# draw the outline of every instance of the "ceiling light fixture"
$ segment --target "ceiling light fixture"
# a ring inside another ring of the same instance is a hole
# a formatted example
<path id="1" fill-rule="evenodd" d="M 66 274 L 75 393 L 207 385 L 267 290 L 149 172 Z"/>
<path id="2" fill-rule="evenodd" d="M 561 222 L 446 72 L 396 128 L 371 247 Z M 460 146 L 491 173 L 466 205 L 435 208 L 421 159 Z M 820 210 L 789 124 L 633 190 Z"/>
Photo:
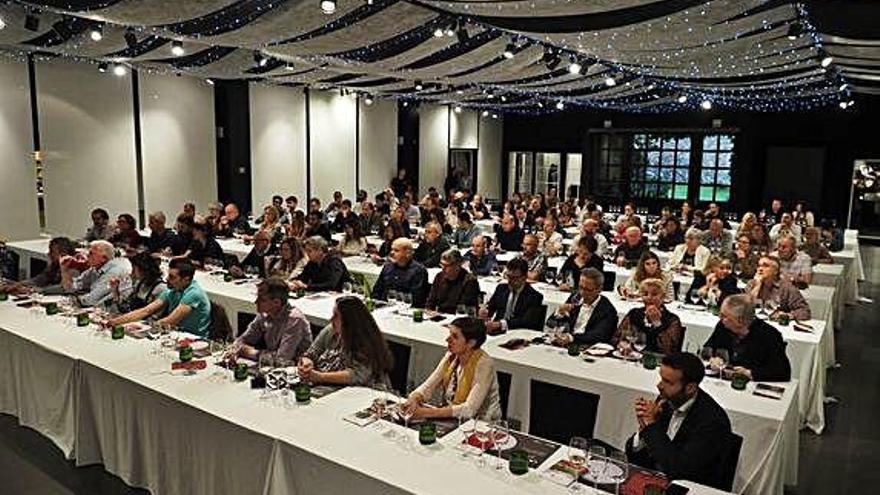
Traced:
<path id="1" fill-rule="evenodd" d="M 89 32 L 89 35 L 92 41 L 98 42 L 103 39 L 103 24 L 100 23 L 93 25 Z"/>
<path id="2" fill-rule="evenodd" d="M 254 51 L 253 56 L 254 62 L 260 67 L 265 67 L 268 63 L 268 58 L 264 56 L 261 52 L 257 51 Z"/>
<path id="3" fill-rule="evenodd" d="M 106 73 L 108 69 L 109 65 L 107 62 L 101 62 L 98 64 L 98 68 L 99 72 L 104 73 Z"/>
<path id="4" fill-rule="evenodd" d="M 563 101 L 558 101 L 555 106 L 557 110 L 563 110 L 565 106 Z"/>
<path id="5" fill-rule="evenodd" d="M 367 105 L 372 105 L 374 100 L 373 101 L 373 97 L 369 94 L 366 94 L 364 98 L 364 103 Z"/>
<path id="6" fill-rule="evenodd" d="M 215 83 L 213 79 L 209 78 L 208 78 L 204 81 L 209 85 L 214 86 Z"/>
<path id="7" fill-rule="evenodd" d="M 178 57 L 183 56 L 185 52 L 182 41 L 174 40 L 171 44 L 171 52 L 174 56 Z"/>
<path id="8" fill-rule="evenodd" d="M 435 29 L 433 33 L 433 36 L 437 38 L 442 38 L 444 34 L 442 28 L 439 27 Z"/>
<path id="9" fill-rule="evenodd" d="M 0 19 L 0 30 L 5 29 L 6 25 L 7 25 L 5 21 L 1 16 Z"/>
<path id="10" fill-rule="evenodd" d="M 336 0 L 320 0 L 320 7 L 323 13 L 329 15 L 335 13 L 336 9 Z"/>
<path id="11" fill-rule="evenodd" d="M 516 48 L 515 44 L 511 41 L 506 46 L 504 51 L 503 52 L 503 57 L 506 59 L 511 59 L 514 57 Z"/>
<path id="12" fill-rule="evenodd" d="M 688 96 L 686 95 L 681 95 L 677 98 L 677 102 L 681 104 L 683 104 L 687 102 L 688 98 Z"/>
<path id="13" fill-rule="evenodd" d="M 482 113 L 483 118 L 484 117 L 488 117 L 490 113 L 488 110 L 484 110 Z"/>
<path id="14" fill-rule="evenodd" d="M 820 62 L 821 67 L 826 68 L 830 66 L 834 60 L 832 56 L 829 55 L 825 52 L 820 50 L 819 52 Z"/>
<path id="15" fill-rule="evenodd" d="M 570 60 L 570 63 L 568 67 L 569 73 L 576 75 L 581 73 L 582 66 L 576 58 L 572 56 Z"/>
<path id="16" fill-rule="evenodd" d="M 804 28 L 800 21 L 796 21 L 788 27 L 787 35 L 788 39 L 793 41 L 797 39 L 804 32 Z"/>
<path id="17" fill-rule="evenodd" d="M 455 113 L 461 113 L 462 111 L 462 107 L 458 105 L 456 105 L 453 110 L 454 110 Z"/>
<path id="18" fill-rule="evenodd" d="M 713 105 L 711 101 L 707 99 L 708 100 L 703 100 L 700 105 L 703 110 L 708 110 L 712 109 Z"/>
<path id="19" fill-rule="evenodd" d="M 113 74 L 119 77 L 125 76 L 127 73 L 127 68 L 122 64 L 116 64 L 113 68 Z"/>
<path id="20" fill-rule="evenodd" d="M 294 63 L 290 62 L 288 62 L 284 65 L 284 69 L 288 71 L 292 71 L 295 70 L 295 66 Z"/>
<path id="21" fill-rule="evenodd" d="M 845 91 L 848 87 L 848 83 L 845 83 L 844 81 L 844 83 L 840 85 L 839 90 L 841 92 Z"/>
<path id="22" fill-rule="evenodd" d="M 611 87 L 616 86 L 617 82 L 615 78 L 612 76 L 608 76 L 604 79 L 604 83 L 607 87 Z"/>
<path id="23" fill-rule="evenodd" d="M 420 91 L 424 89 L 424 86 L 422 82 L 423 81 L 417 80 L 416 79 L 414 87 L 416 91 Z"/>

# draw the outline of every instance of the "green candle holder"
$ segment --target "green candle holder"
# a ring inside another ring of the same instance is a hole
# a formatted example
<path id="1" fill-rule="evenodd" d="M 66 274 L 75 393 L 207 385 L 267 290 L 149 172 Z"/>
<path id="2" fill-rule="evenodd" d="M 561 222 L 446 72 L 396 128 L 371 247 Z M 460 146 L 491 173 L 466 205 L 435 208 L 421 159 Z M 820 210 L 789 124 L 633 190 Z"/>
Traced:
<path id="1" fill-rule="evenodd" d="M 77 315 L 77 326 L 80 327 L 84 327 L 90 325 L 91 322 L 90 317 L 87 313 L 81 313 Z"/>
<path id="2" fill-rule="evenodd" d="M 417 323 L 418 323 L 422 322 L 424 317 L 423 310 L 421 309 L 415 309 L 413 312 L 413 321 Z"/>
<path id="3" fill-rule="evenodd" d="M 235 381 L 243 381 L 247 379 L 248 375 L 248 368 L 247 364 L 243 363 L 237 363 L 233 370 L 233 374 Z"/>
<path id="4" fill-rule="evenodd" d="M 125 334 L 123 325 L 117 325 L 112 328 L 111 332 L 111 336 L 113 340 L 118 340 L 123 338 Z"/>
<path id="5" fill-rule="evenodd" d="M 311 388 L 309 383 L 305 382 L 300 382 L 294 387 L 294 391 L 295 397 L 296 402 L 302 404 L 309 403 L 311 399 Z"/>
<path id="6" fill-rule="evenodd" d="M 567 351 L 569 356 L 579 356 L 580 354 L 580 345 L 575 343 L 572 343 L 567 346 Z"/>
<path id="7" fill-rule="evenodd" d="M 59 311 L 58 304 L 54 302 L 50 302 L 46 304 L 45 309 L 45 313 L 48 315 L 54 315 L 58 313 Z"/>
<path id="8" fill-rule="evenodd" d="M 509 455 L 509 471 L 513 474 L 519 476 L 526 474 L 529 470 L 529 460 L 528 453 L 523 450 L 512 450 Z"/>
<path id="9" fill-rule="evenodd" d="M 184 363 L 193 360 L 193 348 L 188 345 L 180 348 L 179 351 L 179 361 Z"/>
<path id="10" fill-rule="evenodd" d="M 645 369 L 652 370 L 656 368 L 657 364 L 657 358 L 656 354 L 648 352 L 644 352 L 642 359 L 642 364 Z"/>
<path id="11" fill-rule="evenodd" d="M 430 445 L 436 442 L 437 427 L 435 423 L 428 421 L 426 421 L 419 426 L 419 440 L 420 444 L 425 445 Z"/>
<path id="12" fill-rule="evenodd" d="M 8 293 L 4 292 L 0 292 L 0 302 L 4 302 L 8 300 L 9 297 Z"/>
<path id="13" fill-rule="evenodd" d="M 745 374 L 741 373 L 734 373 L 731 382 L 731 386 L 733 389 L 741 391 L 745 389 L 750 380 Z"/>

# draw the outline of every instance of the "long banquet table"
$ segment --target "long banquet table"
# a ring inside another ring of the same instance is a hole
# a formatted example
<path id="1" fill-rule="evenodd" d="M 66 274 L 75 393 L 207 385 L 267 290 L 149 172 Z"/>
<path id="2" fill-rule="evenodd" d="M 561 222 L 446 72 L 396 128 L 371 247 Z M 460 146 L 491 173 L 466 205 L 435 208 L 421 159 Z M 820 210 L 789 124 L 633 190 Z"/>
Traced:
<path id="1" fill-rule="evenodd" d="M 454 432 L 429 449 L 416 444 L 416 433 L 380 421 L 362 429 L 347 422 L 342 418 L 367 406 L 378 394 L 368 389 L 346 388 L 300 407 L 276 394 L 265 400 L 245 383 L 232 382 L 229 371 L 209 364 L 207 369 L 192 375 L 171 373 L 168 357 L 149 352 L 155 343 L 129 338 L 111 340 L 107 333 L 69 325 L 69 318 L 21 309 L 9 301 L 0 303 L 0 361 L 0 412 L 15 415 L 21 423 L 44 434 L 78 465 L 99 463 L 131 485 L 147 488 L 156 494 L 177 493 L 204 495 L 252 493 L 277 494 L 291 493 L 436 494 L 481 492 L 487 494 L 565 494 L 568 490 L 543 478 L 539 473 L 566 455 L 561 447 L 540 467 L 522 478 L 460 460 L 454 445 L 462 437 Z M 734 425 L 773 434 L 773 419 L 742 419 L 733 413 Z M 684 481 L 694 494 L 705 495 L 724 493 Z M 779 434 L 762 439 L 778 448 Z M 404 440 L 392 441 L 386 435 L 391 428 Z M 730 391 L 710 390 L 724 401 Z M 792 402 L 790 394 L 774 406 Z"/>

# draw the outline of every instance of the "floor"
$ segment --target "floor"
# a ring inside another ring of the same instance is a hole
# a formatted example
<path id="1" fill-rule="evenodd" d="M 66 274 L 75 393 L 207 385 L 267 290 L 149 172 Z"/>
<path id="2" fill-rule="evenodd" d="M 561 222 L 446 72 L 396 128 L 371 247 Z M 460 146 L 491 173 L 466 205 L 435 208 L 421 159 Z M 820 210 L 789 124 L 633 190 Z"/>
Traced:
<path id="1" fill-rule="evenodd" d="M 834 493 L 855 493 L 869 491 L 880 484 L 880 470 L 870 467 L 880 465 L 880 428 L 875 429 L 880 410 L 880 343 L 873 334 L 880 326 L 880 247 L 865 246 L 862 251 L 867 280 L 861 284 L 860 295 L 876 300 L 877 304 L 861 304 L 847 308 L 844 324 L 837 334 L 837 354 L 841 367 L 829 373 L 828 394 L 839 398 L 839 404 L 828 405 L 826 409 L 826 431 L 821 437 L 808 432 L 801 433 L 801 454 L 798 486 L 786 491 L 790 495 L 814 495 Z M 64 458 L 51 442 L 32 430 L 18 426 L 14 417 L 0 414 L 0 491 L 5 495 L 33 494 L 48 495 L 141 495 L 149 492 L 129 487 L 99 466 L 78 468 Z"/>

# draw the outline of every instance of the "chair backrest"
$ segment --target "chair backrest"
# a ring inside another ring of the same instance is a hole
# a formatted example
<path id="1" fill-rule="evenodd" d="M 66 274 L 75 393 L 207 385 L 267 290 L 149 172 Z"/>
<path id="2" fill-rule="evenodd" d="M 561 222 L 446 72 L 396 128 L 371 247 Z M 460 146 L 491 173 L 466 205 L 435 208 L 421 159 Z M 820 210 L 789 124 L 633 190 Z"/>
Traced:
<path id="1" fill-rule="evenodd" d="M 540 322 L 545 322 L 547 317 L 548 307 L 546 304 L 542 304 L 541 307 L 541 317 Z"/>
<path id="2" fill-rule="evenodd" d="M 211 323 L 209 333 L 209 339 L 213 341 L 224 342 L 229 341 L 234 337 L 229 319 L 224 308 L 218 304 L 211 302 L 211 312 L 210 310 Z"/>
<path id="3" fill-rule="evenodd" d="M 720 460 L 719 484 L 715 487 L 722 490 L 731 491 L 733 487 L 736 472 L 738 465 L 739 456 L 742 446 L 743 438 L 735 433 L 731 433 L 727 442 L 727 447 Z"/>
<path id="4" fill-rule="evenodd" d="M 603 287 L 603 291 L 612 291 L 615 289 L 617 273 L 613 271 L 603 271 L 604 279 Z"/>
<path id="5" fill-rule="evenodd" d="M 531 391 L 530 398 L 529 433 L 536 436 L 558 442 L 564 445 L 568 443 L 572 436 L 580 436 L 584 438 L 592 438 L 595 424 L 600 395 L 590 393 L 553 384 L 532 380 L 530 385 Z"/>

